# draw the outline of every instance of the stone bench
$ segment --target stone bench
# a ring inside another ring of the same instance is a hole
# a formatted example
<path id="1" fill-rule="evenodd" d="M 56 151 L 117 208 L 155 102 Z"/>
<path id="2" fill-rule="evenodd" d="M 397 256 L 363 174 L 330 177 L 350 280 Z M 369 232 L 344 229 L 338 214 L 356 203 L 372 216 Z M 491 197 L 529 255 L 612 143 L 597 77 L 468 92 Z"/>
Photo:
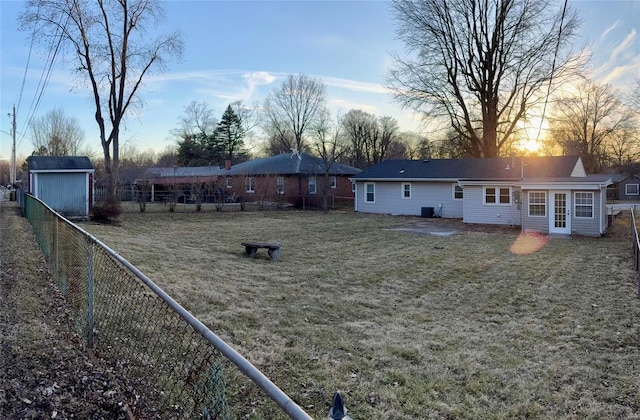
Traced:
<path id="1" fill-rule="evenodd" d="M 246 255 L 250 257 L 254 257 L 260 248 L 264 248 L 268 250 L 268 254 L 271 259 L 275 261 L 279 260 L 281 253 L 281 244 L 277 243 L 263 242 L 242 242 L 241 245 L 245 247 L 245 251 Z"/>

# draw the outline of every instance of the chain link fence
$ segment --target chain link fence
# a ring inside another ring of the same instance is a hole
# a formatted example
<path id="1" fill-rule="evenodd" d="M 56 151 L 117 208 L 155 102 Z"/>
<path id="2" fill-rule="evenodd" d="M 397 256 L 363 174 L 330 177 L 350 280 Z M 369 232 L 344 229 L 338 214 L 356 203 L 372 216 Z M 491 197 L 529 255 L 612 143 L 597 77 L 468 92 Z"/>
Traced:
<path id="1" fill-rule="evenodd" d="M 24 213 L 33 228 L 38 243 L 50 267 L 59 290 L 65 295 L 70 315 L 78 332 L 97 355 L 113 365 L 118 373 L 123 375 L 129 385 L 141 391 L 157 409 L 156 414 L 161 418 L 195 418 L 218 419 L 238 418 L 256 410 L 256 405 L 264 406 L 261 412 L 270 418 L 283 416 L 283 411 L 294 419 L 311 419 L 308 415 L 259 371 L 128 262 L 94 237 L 62 217 L 34 197 L 25 194 Z"/>

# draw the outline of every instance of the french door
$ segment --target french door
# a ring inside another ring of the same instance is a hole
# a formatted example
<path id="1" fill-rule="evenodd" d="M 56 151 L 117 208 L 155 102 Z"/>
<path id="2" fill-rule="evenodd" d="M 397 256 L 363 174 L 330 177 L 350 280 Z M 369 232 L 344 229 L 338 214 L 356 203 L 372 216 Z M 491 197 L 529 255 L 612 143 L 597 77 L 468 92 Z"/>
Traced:
<path id="1" fill-rule="evenodd" d="M 550 191 L 549 194 L 550 209 L 549 214 L 549 233 L 570 234 L 571 232 L 571 198 L 570 191 Z"/>

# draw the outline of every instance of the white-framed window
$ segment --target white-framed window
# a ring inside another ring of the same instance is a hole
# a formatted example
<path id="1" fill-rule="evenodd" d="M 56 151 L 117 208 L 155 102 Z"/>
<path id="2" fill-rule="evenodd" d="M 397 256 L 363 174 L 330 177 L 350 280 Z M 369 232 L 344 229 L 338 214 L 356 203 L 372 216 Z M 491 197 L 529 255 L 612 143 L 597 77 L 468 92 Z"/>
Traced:
<path id="1" fill-rule="evenodd" d="M 254 193 L 255 191 L 255 178 L 253 177 L 247 177 L 246 179 L 245 177 L 245 182 L 246 192 L 249 193 Z"/>
<path id="2" fill-rule="evenodd" d="M 365 183 L 365 202 L 372 203 L 376 202 L 375 201 L 375 183 Z"/>
<path id="3" fill-rule="evenodd" d="M 356 182 L 354 181 L 351 182 L 351 187 L 352 193 L 355 193 L 356 191 Z"/>
<path id="4" fill-rule="evenodd" d="M 330 181 L 330 188 L 332 189 L 336 189 L 337 187 L 337 180 L 336 176 L 331 176 Z"/>
<path id="5" fill-rule="evenodd" d="M 593 218 L 594 214 L 594 192 L 574 192 L 574 217 L 579 218 Z"/>
<path id="6" fill-rule="evenodd" d="M 628 195 L 640 195 L 640 191 L 639 184 L 626 184 L 625 187 L 625 194 Z"/>
<path id="7" fill-rule="evenodd" d="M 511 205 L 511 187 L 484 187 L 484 205 Z"/>
<path id="8" fill-rule="evenodd" d="M 226 188 L 232 188 L 232 178 L 230 177 L 226 177 Z"/>
<path id="9" fill-rule="evenodd" d="M 317 190 L 316 185 L 316 177 L 315 176 L 309 177 L 308 183 L 309 193 L 310 194 L 316 194 Z"/>
<path id="10" fill-rule="evenodd" d="M 463 199 L 463 188 L 460 186 L 456 184 L 453 184 L 453 199 L 455 200 L 459 200 Z"/>
<path id="11" fill-rule="evenodd" d="M 411 197 L 411 183 L 402 183 L 402 198 L 405 199 L 410 199 Z"/>
<path id="12" fill-rule="evenodd" d="M 529 217 L 547 217 L 547 211 L 546 192 L 542 191 L 528 191 L 528 213 Z"/>
<path id="13" fill-rule="evenodd" d="M 283 195 L 284 193 L 285 184 L 284 181 L 284 177 L 282 176 L 278 176 L 277 179 L 276 186 L 277 194 L 279 195 Z"/>

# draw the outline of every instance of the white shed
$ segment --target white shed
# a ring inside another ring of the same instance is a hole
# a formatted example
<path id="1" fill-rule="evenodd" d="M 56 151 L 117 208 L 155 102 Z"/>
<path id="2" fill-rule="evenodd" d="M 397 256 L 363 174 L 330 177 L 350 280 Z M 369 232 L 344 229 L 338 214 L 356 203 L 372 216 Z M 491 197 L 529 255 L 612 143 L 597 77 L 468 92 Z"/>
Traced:
<path id="1" fill-rule="evenodd" d="M 88 157 L 84 156 L 31 156 L 27 158 L 28 168 L 28 185 L 27 192 L 38 198 L 59 213 L 66 217 L 81 218 L 88 217 L 93 205 L 93 178 L 95 170 Z"/>

